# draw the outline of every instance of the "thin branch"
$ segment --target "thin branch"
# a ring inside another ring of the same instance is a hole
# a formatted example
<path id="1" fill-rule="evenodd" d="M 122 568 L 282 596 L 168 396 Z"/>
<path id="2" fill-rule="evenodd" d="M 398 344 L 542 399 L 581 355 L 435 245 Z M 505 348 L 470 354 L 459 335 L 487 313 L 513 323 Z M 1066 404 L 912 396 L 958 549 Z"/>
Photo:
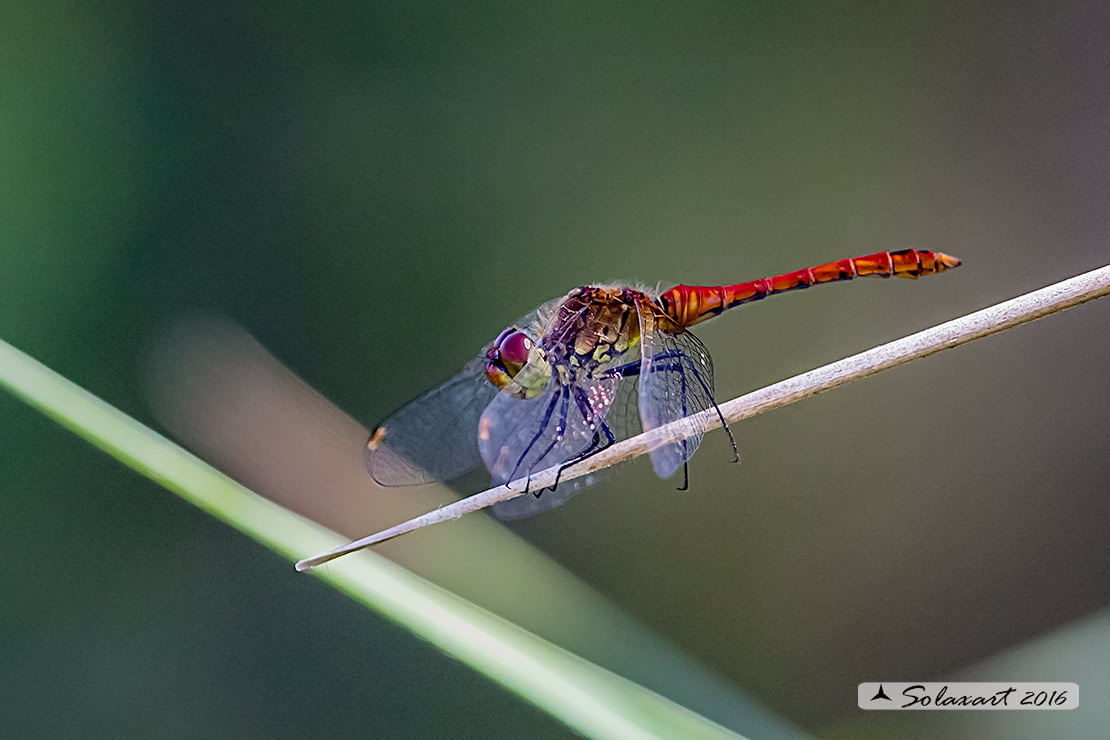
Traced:
<path id="1" fill-rule="evenodd" d="M 1110 266 L 1106 266 L 824 366 L 721 404 L 720 409 L 727 422 L 733 423 L 800 400 L 851 381 L 867 377 L 896 366 L 1011 328 L 1110 294 Z M 297 571 L 305 571 L 340 556 L 433 524 L 437 524 L 524 494 L 524 478 L 487 490 L 296 564 Z M 654 429 L 623 441 L 586 460 L 563 471 L 560 480 L 567 481 L 647 453 L 663 444 L 679 441 L 692 432 L 689 420 L 683 420 Z M 539 490 L 555 482 L 557 466 L 530 476 L 530 489 Z M 709 409 L 692 417 L 703 430 L 718 428 L 721 424 L 715 412 Z"/>

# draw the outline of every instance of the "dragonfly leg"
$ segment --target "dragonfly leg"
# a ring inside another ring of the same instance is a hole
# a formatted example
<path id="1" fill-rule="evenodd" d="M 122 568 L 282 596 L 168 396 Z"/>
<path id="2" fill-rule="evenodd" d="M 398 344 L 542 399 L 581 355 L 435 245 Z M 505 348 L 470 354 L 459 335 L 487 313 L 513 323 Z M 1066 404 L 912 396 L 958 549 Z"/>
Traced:
<path id="1" fill-rule="evenodd" d="M 561 394 L 553 396 L 547 408 L 539 429 L 536 434 L 522 452 L 516 464 L 506 479 L 506 488 L 513 479 L 524 460 L 542 435 L 549 423 L 555 408 L 561 397 L 565 409 L 567 402 L 566 389 L 561 387 Z M 530 476 L 525 489 L 526 493 L 530 482 Z M 551 449 L 549 448 L 544 454 Z"/>
<path id="2" fill-rule="evenodd" d="M 556 489 L 563 470 L 570 466 L 583 461 L 599 453 L 615 442 L 615 436 L 607 423 L 594 412 L 581 388 L 576 387 L 574 391 L 576 403 L 584 418 L 594 418 L 597 428 L 589 445 L 581 452 L 565 461 L 558 469 L 555 483 L 551 486 L 552 492 Z M 605 434 L 605 442 L 601 441 L 601 434 Z"/>
<path id="3" fill-rule="evenodd" d="M 601 433 L 596 431 L 590 443 L 584 451 L 573 456 L 559 466 L 554 483 L 549 487 L 552 492 L 555 492 L 559 483 L 563 470 L 589 456 L 594 448 L 600 446 Z M 605 448 L 600 447 L 597 451 Z"/>
<path id="4" fill-rule="evenodd" d="M 636 360 L 617 367 L 611 368 L 598 377 L 609 378 L 614 377 L 633 376 L 638 375 L 640 371 L 640 361 Z"/>
<path id="5" fill-rule="evenodd" d="M 562 399 L 560 406 L 559 417 L 553 439 L 543 451 L 535 460 L 529 470 L 529 484 L 532 469 L 542 461 L 564 437 L 566 429 L 569 407 L 569 390 L 565 387 L 560 388 Z M 533 492 L 534 497 L 538 499 L 542 493 L 543 489 L 537 492 Z M 543 429 L 547 426 L 550 416 L 544 420 Z M 517 464 L 518 468 L 523 461 L 523 454 Z M 527 486 L 525 492 L 529 492 Z"/>
<path id="6" fill-rule="evenodd" d="M 682 486 L 676 489 L 683 491 L 688 490 L 689 485 L 688 470 L 688 462 L 690 455 L 688 449 L 688 443 L 686 439 L 681 440 L 684 476 L 684 481 Z M 687 404 L 687 380 L 685 372 L 680 371 L 681 383 L 682 414 L 684 418 L 688 413 Z M 712 395 L 710 392 L 709 397 L 712 402 Z M 685 358 L 685 353 L 679 353 Z M 695 375 L 698 375 L 695 369 Z"/>
<path id="7" fill-rule="evenodd" d="M 695 377 L 701 385 L 712 405 L 721 422 L 723 428 L 727 435 L 731 445 L 733 453 L 733 458 L 732 462 L 739 463 L 740 459 L 735 439 L 730 428 L 713 396 L 712 390 L 701 376 L 693 362 L 685 353 L 679 352 L 679 353 L 689 366 Z"/>
<path id="8" fill-rule="evenodd" d="M 604 373 L 604 377 L 626 376 L 630 377 L 640 375 L 641 361 L 636 360 L 611 369 Z M 652 360 L 654 364 L 664 360 L 685 357 L 685 353 L 678 350 L 669 350 L 653 356 Z M 652 372 L 670 371 L 681 370 L 681 361 L 677 363 L 669 363 L 665 365 L 657 364 L 653 366 Z"/>

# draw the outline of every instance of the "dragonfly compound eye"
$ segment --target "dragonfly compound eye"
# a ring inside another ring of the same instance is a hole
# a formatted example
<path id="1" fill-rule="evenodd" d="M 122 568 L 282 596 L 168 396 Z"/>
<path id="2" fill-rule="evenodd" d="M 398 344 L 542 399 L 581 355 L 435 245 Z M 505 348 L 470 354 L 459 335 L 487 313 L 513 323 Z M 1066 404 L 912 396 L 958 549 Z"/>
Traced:
<path id="1" fill-rule="evenodd" d="M 506 367 L 516 366 L 520 367 L 527 363 L 533 346 L 531 339 L 522 332 L 513 332 L 502 340 L 499 347 L 499 355 Z"/>
<path id="2" fill-rule="evenodd" d="M 514 395 L 523 399 L 535 397 L 545 388 L 550 377 L 550 366 L 543 351 L 537 347 L 531 338 L 525 333 L 511 327 L 502 332 L 486 354 L 487 363 L 485 373 L 489 381 L 499 388 L 508 390 Z"/>

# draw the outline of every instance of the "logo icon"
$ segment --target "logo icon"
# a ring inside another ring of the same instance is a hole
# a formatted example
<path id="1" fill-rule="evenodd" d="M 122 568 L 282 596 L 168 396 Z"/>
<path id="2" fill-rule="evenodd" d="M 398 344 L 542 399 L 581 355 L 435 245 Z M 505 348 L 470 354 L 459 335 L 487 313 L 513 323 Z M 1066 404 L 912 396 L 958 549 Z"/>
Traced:
<path id="1" fill-rule="evenodd" d="M 880 683 L 877 693 L 871 698 L 871 701 L 882 699 L 888 701 L 893 701 L 890 697 L 886 695 L 882 684 Z"/>

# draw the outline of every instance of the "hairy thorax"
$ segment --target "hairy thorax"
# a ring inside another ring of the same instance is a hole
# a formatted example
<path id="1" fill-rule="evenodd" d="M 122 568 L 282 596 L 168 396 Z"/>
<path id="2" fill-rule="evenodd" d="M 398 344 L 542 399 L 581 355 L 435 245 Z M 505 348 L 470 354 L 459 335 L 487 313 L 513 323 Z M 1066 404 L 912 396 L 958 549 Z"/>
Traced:
<path id="1" fill-rule="evenodd" d="M 585 286 L 572 291 L 562 303 L 549 330 L 541 340 L 541 345 L 548 354 L 553 365 L 569 375 L 590 377 L 597 368 L 608 363 L 634 347 L 640 341 L 640 329 L 636 304 L 643 294 L 630 289 Z M 564 383 L 574 378 L 560 378 Z"/>

